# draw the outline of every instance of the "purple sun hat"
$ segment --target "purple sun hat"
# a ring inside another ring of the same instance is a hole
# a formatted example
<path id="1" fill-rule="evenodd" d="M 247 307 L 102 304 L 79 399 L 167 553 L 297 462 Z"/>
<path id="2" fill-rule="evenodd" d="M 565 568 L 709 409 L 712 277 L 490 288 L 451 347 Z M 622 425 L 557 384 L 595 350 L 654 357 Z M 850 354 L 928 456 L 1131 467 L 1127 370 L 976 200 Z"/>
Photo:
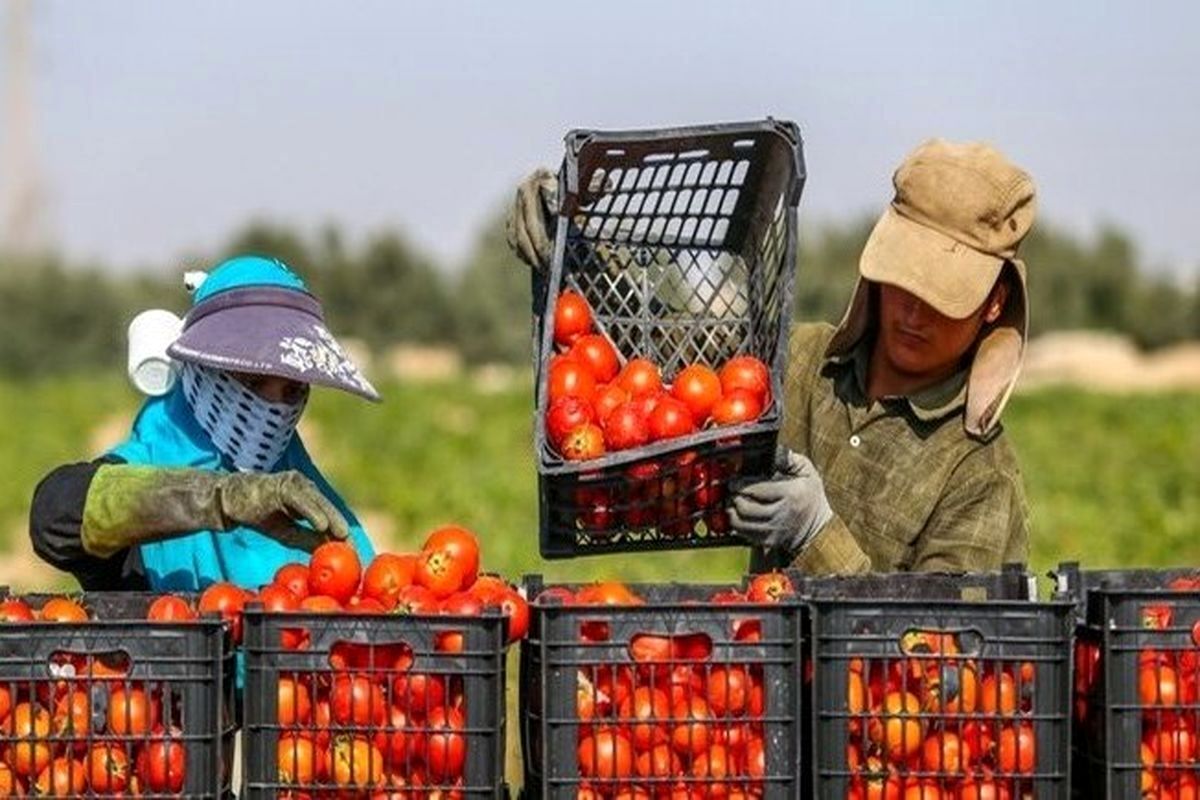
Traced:
<path id="1" fill-rule="evenodd" d="M 212 270 L 193 294 L 193 305 L 184 319 L 183 333 L 167 348 L 171 358 L 222 370 L 273 376 L 340 389 L 376 402 L 381 398 L 326 327 L 320 302 L 310 293 L 301 278 L 279 260 L 261 256 L 237 256 L 222 263 Z"/>

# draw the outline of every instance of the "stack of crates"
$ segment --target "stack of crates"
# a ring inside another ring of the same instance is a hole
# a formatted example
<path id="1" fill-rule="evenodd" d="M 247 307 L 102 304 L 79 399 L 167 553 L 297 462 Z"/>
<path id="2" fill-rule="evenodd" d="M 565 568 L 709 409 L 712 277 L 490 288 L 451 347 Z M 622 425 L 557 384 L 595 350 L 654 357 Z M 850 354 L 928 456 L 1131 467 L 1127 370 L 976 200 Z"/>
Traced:
<path id="1" fill-rule="evenodd" d="M 1076 782 L 1080 798 L 1195 798 L 1200 796 L 1200 609 L 1200 573 L 1195 570 L 1080 570 L 1077 563 L 1064 563 L 1055 571 L 1060 590 L 1076 602 L 1079 627 L 1075 653 L 1074 709 Z"/>
<path id="2" fill-rule="evenodd" d="M 233 651 L 220 617 L 177 622 L 147 622 L 146 613 L 153 596 L 133 593 L 94 593 L 71 598 L 89 612 L 85 622 L 7 621 L 0 625 L 0 747 L 0 796 L 43 795 L 101 798 L 126 796 L 218 799 L 230 796 L 235 718 Z M 46 595 L 13 596 L 0 589 L 6 600 L 27 605 L 35 614 L 58 596 Z"/>

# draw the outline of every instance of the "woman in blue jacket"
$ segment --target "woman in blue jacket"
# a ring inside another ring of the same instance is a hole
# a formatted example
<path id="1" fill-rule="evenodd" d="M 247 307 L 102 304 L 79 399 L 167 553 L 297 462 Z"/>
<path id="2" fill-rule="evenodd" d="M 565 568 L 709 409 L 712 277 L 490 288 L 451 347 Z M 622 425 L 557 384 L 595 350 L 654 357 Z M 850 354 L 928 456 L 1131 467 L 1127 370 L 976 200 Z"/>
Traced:
<path id="1" fill-rule="evenodd" d="M 85 590 L 195 591 L 219 580 L 254 589 L 269 582 L 282 564 L 306 560 L 314 547 L 327 540 L 350 540 L 365 562 L 373 556 L 372 543 L 348 507 L 312 462 L 295 428 L 307 402 L 310 384 L 332 386 L 374 401 L 380 398 L 325 327 L 321 306 L 298 276 L 276 259 L 244 255 L 219 264 L 195 291 L 181 334 L 167 351 L 180 366 L 179 380 L 167 394 L 145 402 L 127 439 L 96 461 L 60 466 L 39 482 L 31 506 L 31 536 L 36 552 L 52 565 L 74 574 Z"/>

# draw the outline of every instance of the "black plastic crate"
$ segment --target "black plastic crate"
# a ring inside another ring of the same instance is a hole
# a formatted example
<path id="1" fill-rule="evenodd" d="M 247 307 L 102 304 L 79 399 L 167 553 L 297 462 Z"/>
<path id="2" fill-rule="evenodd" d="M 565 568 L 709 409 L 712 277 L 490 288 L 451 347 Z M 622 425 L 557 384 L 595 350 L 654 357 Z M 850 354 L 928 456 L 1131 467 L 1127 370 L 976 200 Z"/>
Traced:
<path id="1" fill-rule="evenodd" d="M 505 619 L 492 609 L 478 616 L 267 614 L 256 604 L 249 604 L 244 616 L 246 675 L 243 741 L 245 798 L 300 796 L 384 796 L 387 790 L 425 798 L 505 798 Z M 284 775 L 285 762 L 302 762 L 298 770 Z M 307 759 L 314 770 L 310 775 L 302 770 Z M 327 714 L 321 707 L 323 697 L 329 701 Z M 322 767 L 326 752 L 332 763 Z"/>
<path id="2" fill-rule="evenodd" d="M 741 588 L 727 585 L 670 584 L 629 586 L 646 604 L 634 606 L 564 605 L 552 598 L 538 598 L 546 587 L 539 575 L 524 579 L 532 610 L 530 634 L 521 644 L 520 702 L 526 797 L 554 799 L 585 797 L 653 797 L 669 790 L 692 790 L 697 797 L 751 796 L 772 799 L 797 797 L 801 788 L 801 675 L 803 606 L 796 598 L 778 604 L 710 602 L 713 593 Z M 676 712 L 676 702 L 712 701 L 710 725 Z M 720 778 L 696 763 L 703 753 L 710 768 L 720 760 L 704 746 L 723 745 L 729 772 Z M 678 761 L 659 753 L 668 775 L 654 772 L 654 745 L 666 746 Z M 611 744 L 614 758 L 612 771 L 605 774 L 599 747 Z M 627 727 L 626 745 L 605 733 Z M 629 775 L 622 777 L 622 752 L 629 750 Z M 637 702 L 643 702 L 652 716 L 635 717 Z M 648 751 L 645 766 L 639 774 L 639 757 Z M 723 699 L 714 702 L 710 682 Z M 582 586 L 567 585 L 573 593 Z"/>
<path id="3" fill-rule="evenodd" d="M 1076 603 L 1079 624 L 1075 653 L 1074 712 L 1076 784 L 1078 797 L 1195 797 L 1200 795 L 1200 669 L 1200 569 L 1080 570 L 1076 563 L 1065 563 L 1056 572 L 1060 591 Z"/>
<path id="4" fill-rule="evenodd" d="M 780 424 L 795 269 L 797 208 L 805 178 L 799 130 L 793 123 L 770 121 L 631 132 L 572 131 L 566 138 L 566 153 L 559 179 L 560 206 L 552 267 L 542 295 L 535 295 L 537 390 L 535 441 L 539 472 L 540 547 L 544 558 L 563 558 L 589 554 L 736 544 L 728 524 L 724 486 L 733 475 L 770 473 Z M 555 299 L 568 288 L 587 299 L 597 326 L 615 347 L 622 362 L 634 357 L 648 357 L 661 368 L 666 383 L 686 364 L 703 363 L 715 369 L 735 355 L 753 355 L 770 367 L 772 401 L 755 422 L 713 429 L 586 461 L 565 461 L 549 443 L 545 429 L 547 368 L 554 353 L 553 324 Z"/>
<path id="5" fill-rule="evenodd" d="M 797 581 L 810 604 L 813 657 L 813 796 L 821 798 L 910 797 L 971 797 L 985 786 L 999 797 L 1066 798 L 1069 794 L 1071 645 L 1073 622 L 1070 602 L 1037 602 L 1033 576 L 1012 570 L 1000 573 L 957 576 L 902 574 Z"/>
<path id="6" fill-rule="evenodd" d="M 222 798 L 230 796 L 234 724 L 234 653 L 222 621 L 216 615 L 186 622 L 147 622 L 144 615 L 156 595 L 136 593 L 95 593 L 69 596 L 97 618 L 82 623 L 30 622 L 0 624 L 0 705 L 8 703 L 7 721 L 0 731 L 0 748 L 10 769 L 5 779 L 16 779 L 32 795 L 39 775 L 23 775 L 49 759 L 52 765 L 42 789 L 86 797 L 114 797 L 135 792 L 142 797 Z M 3 599 L 20 599 L 37 611 L 58 594 L 12 595 L 0 588 Z M 108 782 L 93 782 L 90 762 L 106 759 L 112 774 Z M 61 784 L 52 777 L 56 764 L 61 772 Z M 19 704 L 28 704 L 26 711 L 18 711 Z"/>

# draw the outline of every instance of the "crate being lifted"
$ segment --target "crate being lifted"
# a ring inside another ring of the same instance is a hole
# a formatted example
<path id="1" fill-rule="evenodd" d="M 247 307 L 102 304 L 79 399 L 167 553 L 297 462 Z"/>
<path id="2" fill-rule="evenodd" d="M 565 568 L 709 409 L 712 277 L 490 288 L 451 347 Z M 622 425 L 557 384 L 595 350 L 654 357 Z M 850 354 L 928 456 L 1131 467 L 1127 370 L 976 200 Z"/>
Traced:
<path id="1" fill-rule="evenodd" d="M 573 131 L 566 138 L 566 152 L 559 178 L 559 203 L 552 265 L 547 279 L 535 286 L 537 393 L 535 440 L 539 478 L 540 546 L 543 557 L 562 558 L 593 554 L 737 544 L 727 520 L 728 482 L 737 476 L 770 474 L 782 418 L 783 386 L 793 301 L 798 205 L 804 181 L 801 139 L 794 123 L 768 121 L 632 132 Z M 760 414 L 749 420 L 721 425 L 694 419 L 695 431 L 580 460 L 567 459 L 548 431 L 549 375 L 558 355 L 554 334 L 556 302 L 568 290 L 586 300 L 595 329 L 614 348 L 621 367 L 637 357 L 657 366 L 666 385 L 689 364 L 718 369 L 735 356 L 753 356 L 770 372 Z"/>

